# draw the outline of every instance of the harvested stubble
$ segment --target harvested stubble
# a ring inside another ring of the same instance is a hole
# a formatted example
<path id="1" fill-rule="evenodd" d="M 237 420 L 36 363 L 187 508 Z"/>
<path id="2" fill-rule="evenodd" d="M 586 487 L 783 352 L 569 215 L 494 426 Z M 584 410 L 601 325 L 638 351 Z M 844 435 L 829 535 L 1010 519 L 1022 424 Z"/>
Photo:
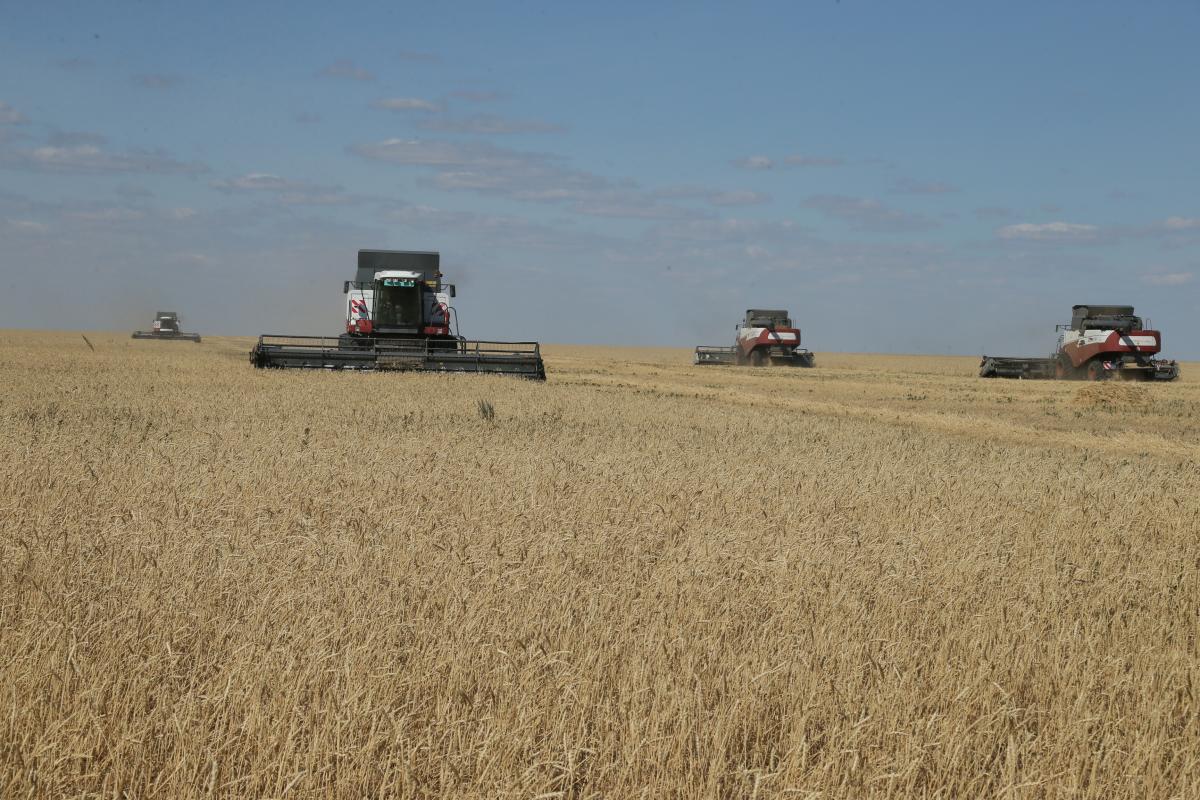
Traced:
<path id="1" fill-rule="evenodd" d="M 246 341 L 214 340 L 188 348 L 94 334 L 94 353 L 76 336 L 0 334 L 0 694 L 0 791 L 4 796 L 501 797 L 1179 797 L 1200 795 L 1197 635 L 1200 631 L 1200 384 L 1105 386 L 976 380 L 971 360 L 821 355 L 817 371 L 690 368 L 687 352 L 549 348 L 547 385 L 497 378 L 254 372 L 245 362 Z"/>

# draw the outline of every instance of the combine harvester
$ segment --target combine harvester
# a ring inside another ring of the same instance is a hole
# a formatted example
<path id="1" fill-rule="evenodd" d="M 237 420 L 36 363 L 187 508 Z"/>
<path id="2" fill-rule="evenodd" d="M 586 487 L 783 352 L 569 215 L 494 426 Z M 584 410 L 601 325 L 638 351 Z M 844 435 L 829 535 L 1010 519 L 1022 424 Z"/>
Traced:
<path id="1" fill-rule="evenodd" d="M 169 341 L 189 341 L 197 343 L 201 342 L 200 334 L 181 332 L 180 327 L 180 319 L 176 312 L 170 311 L 157 311 L 150 331 L 135 331 L 130 338 L 137 339 L 147 339 Z"/>
<path id="2" fill-rule="evenodd" d="M 982 356 L 979 375 L 984 378 L 1073 379 L 1101 380 L 1117 377 L 1134 380 L 1176 380 L 1180 373 L 1177 361 L 1154 358 L 1161 350 L 1161 332 L 1152 329 L 1134 314 L 1134 307 L 1121 305 L 1074 305 L 1071 324 L 1056 326 L 1059 333 L 1057 351 L 1047 358 L 1021 358 Z"/>
<path id="3" fill-rule="evenodd" d="M 694 365 L 735 365 L 815 367 L 815 359 L 813 353 L 799 346 L 801 342 L 801 330 L 794 328 L 786 310 L 748 309 L 741 323 L 735 327 L 735 343 L 733 347 L 703 346 L 695 347 Z"/>
<path id="4" fill-rule="evenodd" d="M 451 331 L 452 319 L 457 329 L 457 316 L 449 301 L 456 295 L 455 286 L 441 283 L 440 258 L 438 252 L 359 250 L 356 280 L 344 282 L 343 290 L 346 295 L 345 332 L 336 337 L 261 335 L 250 354 L 251 363 L 257 368 L 280 368 L 378 370 L 508 374 L 536 380 L 546 380 L 538 342 L 499 342 L 466 340 Z"/>

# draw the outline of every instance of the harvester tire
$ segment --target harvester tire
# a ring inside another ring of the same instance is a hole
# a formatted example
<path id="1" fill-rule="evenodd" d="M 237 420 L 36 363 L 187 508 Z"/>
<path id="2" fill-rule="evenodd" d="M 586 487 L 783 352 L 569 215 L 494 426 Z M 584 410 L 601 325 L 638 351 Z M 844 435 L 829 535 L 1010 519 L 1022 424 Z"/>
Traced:
<path id="1" fill-rule="evenodd" d="M 1100 381 L 1106 378 L 1105 370 L 1100 362 L 1095 360 L 1088 363 L 1087 368 L 1087 379 L 1090 381 Z"/>
<path id="2" fill-rule="evenodd" d="M 755 367 L 761 367 L 767 364 L 768 359 L 765 353 L 760 350 L 756 350 L 751 353 L 751 365 Z"/>

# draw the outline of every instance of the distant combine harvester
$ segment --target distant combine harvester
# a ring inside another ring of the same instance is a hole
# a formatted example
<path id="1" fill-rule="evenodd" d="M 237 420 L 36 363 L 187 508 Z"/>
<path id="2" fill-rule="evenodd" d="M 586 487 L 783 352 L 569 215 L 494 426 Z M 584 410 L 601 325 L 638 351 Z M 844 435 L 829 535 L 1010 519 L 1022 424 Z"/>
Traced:
<path id="1" fill-rule="evenodd" d="M 164 341 L 189 341 L 197 343 L 202 342 L 199 333 L 188 333 L 180 330 L 180 319 L 177 313 L 173 311 L 157 311 L 150 331 L 135 331 L 132 335 L 132 339 L 148 339 Z"/>

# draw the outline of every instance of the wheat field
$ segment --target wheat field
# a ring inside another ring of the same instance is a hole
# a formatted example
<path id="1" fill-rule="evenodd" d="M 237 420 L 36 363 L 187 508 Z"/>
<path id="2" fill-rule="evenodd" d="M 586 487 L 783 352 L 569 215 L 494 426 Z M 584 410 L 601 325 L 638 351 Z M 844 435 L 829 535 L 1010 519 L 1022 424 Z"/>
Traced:
<path id="1" fill-rule="evenodd" d="M 692 367 L 686 350 L 547 347 L 547 384 L 492 377 L 259 372 L 247 364 L 248 339 L 207 339 L 201 344 L 130 341 L 126 335 L 11 332 L 0 332 L 0 787 L 3 797 L 824 798 L 1027 798 L 1200 797 L 1200 365 L 1187 365 L 1177 384 L 980 381 L 972 358 L 819 354 L 817 370 Z"/>

